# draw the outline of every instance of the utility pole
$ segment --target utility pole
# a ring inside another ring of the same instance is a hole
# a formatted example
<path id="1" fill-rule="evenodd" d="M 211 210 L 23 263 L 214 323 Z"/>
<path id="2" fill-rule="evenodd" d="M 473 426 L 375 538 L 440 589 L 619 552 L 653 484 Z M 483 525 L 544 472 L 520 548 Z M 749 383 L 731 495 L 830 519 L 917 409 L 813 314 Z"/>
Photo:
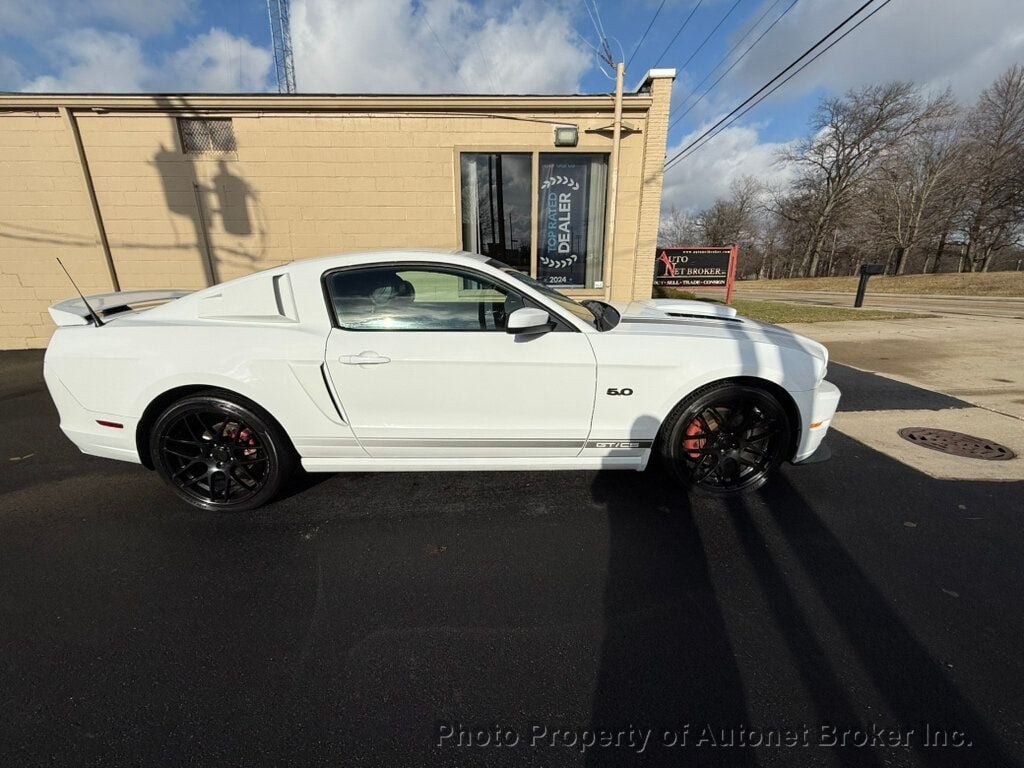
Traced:
<path id="1" fill-rule="evenodd" d="M 614 257 L 617 207 L 617 195 L 619 171 L 619 159 L 621 140 L 623 85 L 625 64 L 620 61 L 616 66 L 616 86 L 614 110 L 613 137 L 611 164 L 609 171 L 610 181 L 610 189 L 608 207 L 608 224 L 607 228 L 608 236 L 605 251 L 605 258 L 603 268 L 604 275 L 609 275 L 610 266 Z M 635 272 L 630 281 L 630 300 L 635 286 Z"/>

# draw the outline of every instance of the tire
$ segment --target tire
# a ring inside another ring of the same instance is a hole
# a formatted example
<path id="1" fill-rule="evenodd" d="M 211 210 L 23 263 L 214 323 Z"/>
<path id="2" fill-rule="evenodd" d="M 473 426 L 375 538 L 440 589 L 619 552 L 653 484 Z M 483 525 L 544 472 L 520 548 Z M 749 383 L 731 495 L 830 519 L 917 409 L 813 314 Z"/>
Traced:
<path id="1" fill-rule="evenodd" d="M 297 457 L 284 431 L 270 415 L 250 401 L 225 391 L 207 390 L 180 399 L 164 410 L 155 422 L 149 438 L 149 448 L 154 467 L 175 493 L 194 507 L 206 511 L 230 512 L 254 509 L 268 503 L 280 490 L 297 467 Z"/>
<path id="2" fill-rule="evenodd" d="M 721 382 L 699 389 L 676 406 L 666 419 L 658 440 L 658 452 L 667 471 L 680 484 L 699 493 L 714 496 L 729 496 L 753 491 L 765 484 L 785 458 L 792 443 L 792 426 L 786 410 L 772 393 L 759 387 L 733 382 Z"/>

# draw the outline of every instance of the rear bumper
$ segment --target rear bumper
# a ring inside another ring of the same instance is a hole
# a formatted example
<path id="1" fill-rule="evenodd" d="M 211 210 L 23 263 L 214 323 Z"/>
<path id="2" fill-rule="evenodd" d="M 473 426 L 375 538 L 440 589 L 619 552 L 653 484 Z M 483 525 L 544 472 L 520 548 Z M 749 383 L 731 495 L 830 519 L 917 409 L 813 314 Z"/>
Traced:
<path id="1" fill-rule="evenodd" d="M 85 454 L 125 461 L 140 463 L 135 437 L 138 419 L 120 415 L 90 411 L 82 406 L 50 368 L 44 364 L 44 378 L 51 396 L 60 416 L 60 426 L 65 435 Z M 122 424 L 121 428 L 100 425 L 100 421 Z"/>
<path id="2" fill-rule="evenodd" d="M 792 459 L 794 464 L 809 460 L 819 448 L 831 424 L 841 396 L 840 390 L 830 382 L 823 380 L 816 389 L 807 392 L 793 393 L 801 414 L 801 434 L 797 449 Z"/>

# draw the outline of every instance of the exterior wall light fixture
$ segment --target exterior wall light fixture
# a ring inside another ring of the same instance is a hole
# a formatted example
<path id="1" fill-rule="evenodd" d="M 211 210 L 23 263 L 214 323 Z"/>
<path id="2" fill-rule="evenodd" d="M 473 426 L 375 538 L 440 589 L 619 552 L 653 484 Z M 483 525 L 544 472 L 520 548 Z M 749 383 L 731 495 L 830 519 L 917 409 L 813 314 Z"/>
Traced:
<path id="1" fill-rule="evenodd" d="M 573 147 L 577 146 L 579 133 L 578 126 L 574 125 L 560 125 L 554 127 L 554 146 L 559 147 Z"/>

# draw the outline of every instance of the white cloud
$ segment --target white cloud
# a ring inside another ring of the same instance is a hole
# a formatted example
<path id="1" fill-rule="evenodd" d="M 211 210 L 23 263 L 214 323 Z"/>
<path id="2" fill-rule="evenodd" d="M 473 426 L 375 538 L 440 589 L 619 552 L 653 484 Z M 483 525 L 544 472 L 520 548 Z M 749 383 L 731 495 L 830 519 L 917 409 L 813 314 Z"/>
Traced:
<path id="1" fill-rule="evenodd" d="M 900 0 L 890 3 L 786 86 L 787 96 L 800 95 L 821 86 L 835 92 L 870 83 L 901 79 L 941 90 L 949 85 L 957 96 L 968 103 L 1003 70 L 1024 57 L 1024 20 L 1020 0 L 972 0 L 968 4 L 930 0 Z M 746 89 L 767 79 L 766 74 L 778 71 L 862 4 L 859 0 L 818 0 L 799 3 L 735 70 L 731 81 Z"/>
<path id="2" fill-rule="evenodd" d="M 544 4 L 537 0 L 488 6 L 488 16 L 464 0 L 432 0 L 415 4 L 410 0 L 297 0 L 291 7 L 292 37 L 299 90 L 308 91 L 375 92 L 500 92 L 504 93 L 567 92 L 578 91 L 580 78 L 590 66 L 590 53 L 574 39 L 569 11 L 558 4 Z"/>
<path id="3" fill-rule="evenodd" d="M 166 92 L 170 91 L 203 92 L 259 91 L 267 89 L 271 60 L 269 51 L 255 46 L 246 39 L 215 29 L 190 40 L 187 45 L 157 62 L 147 61 L 138 39 L 131 35 L 84 29 L 58 38 L 50 44 L 48 55 L 59 64 L 56 73 L 39 76 L 23 87 L 24 91 L 43 92 Z"/>
<path id="4" fill-rule="evenodd" d="M 241 91 L 246 92 L 266 90 L 272 59 L 270 51 L 256 46 L 244 38 L 234 36 L 224 30 L 213 29 L 189 41 L 188 45 L 170 55 L 158 79 L 164 84 L 162 90 L 178 90 L 194 92 L 224 92 Z"/>
<path id="5" fill-rule="evenodd" d="M 82 27 L 100 25 L 141 34 L 155 34 L 168 32 L 178 23 L 190 18 L 196 0 L 24 0 L 4 0 L 0 5 L 0 28 L 5 34 L 21 36 L 31 39 L 49 39 L 62 32 Z"/>
<path id="6" fill-rule="evenodd" d="M 717 197 L 726 196 L 733 181 L 751 175 L 771 185 L 782 184 L 791 178 L 792 170 L 776 162 L 779 151 L 787 145 L 783 143 L 760 142 L 757 128 L 734 126 L 725 130 L 705 146 L 668 170 L 665 175 L 662 209 L 667 210 L 675 207 L 681 210 L 695 211 L 710 205 Z M 681 140 L 668 153 L 669 158 L 704 132 L 703 126 Z"/>
<path id="7" fill-rule="evenodd" d="M 138 40 L 130 35 L 97 31 L 92 29 L 85 29 L 74 33 L 65 35 L 52 42 L 49 53 L 58 58 L 61 63 L 57 74 L 37 77 L 24 87 L 25 91 L 46 92 L 88 92 L 92 91 L 111 92 L 129 92 L 142 90 L 148 71 Z"/>

